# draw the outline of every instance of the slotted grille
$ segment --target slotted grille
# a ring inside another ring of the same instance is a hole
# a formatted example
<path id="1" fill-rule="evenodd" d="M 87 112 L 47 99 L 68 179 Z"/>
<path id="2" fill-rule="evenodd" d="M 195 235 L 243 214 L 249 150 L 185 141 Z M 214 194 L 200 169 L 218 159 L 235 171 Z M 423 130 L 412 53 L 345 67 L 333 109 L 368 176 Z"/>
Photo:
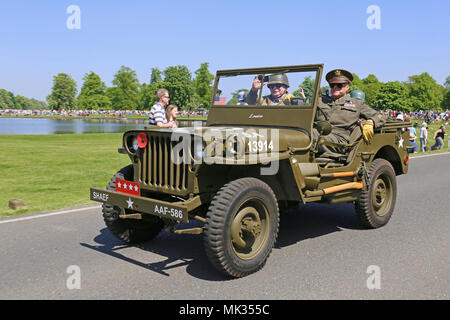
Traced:
<path id="1" fill-rule="evenodd" d="M 170 135 L 160 135 L 152 133 L 148 138 L 148 143 L 141 156 L 139 166 L 139 181 L 142 185 L 142 187 L 152 189 L 180 193 L 184 193 L 188 191 L 188 178 L 190 165 L 185 162 L 179 164 L 175 164 L 174 161 L 173 149 L 178 142 L 171 141 Z"/>

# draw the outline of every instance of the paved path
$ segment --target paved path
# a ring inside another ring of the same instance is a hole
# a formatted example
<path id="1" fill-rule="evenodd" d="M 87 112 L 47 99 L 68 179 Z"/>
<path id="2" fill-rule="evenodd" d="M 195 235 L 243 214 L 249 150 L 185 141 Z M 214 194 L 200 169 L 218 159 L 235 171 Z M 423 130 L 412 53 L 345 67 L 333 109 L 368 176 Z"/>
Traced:
<path id="1" fill-rule="evenodd" d="M 411 159 L 409 173 L 398 178 L 398 196 L 395 211 L 389 224 L 377 230 L 365 230 L 360 228 L 352 206 L 345 204 L 336 206 L 312 204 L 297 212 L 282 216 L 278 241 L 266 265 L 261 271 L 241 279 L 226 280 L 212 268 L 204 252 L 201 235 L 188 235 L 176 236 L 163 232 L 153 241 L 137 246 L 126 246 L 112 236 L 104 226 L 99 206 L 46 215 L 32 215 L 0 220 L 0 299 L 226 299 L 449 299 L 450 283 L 450 176 L 449 171 L 450 153 Z M 367 282 L 380 272 L 380 289 L 368 289 Z M 70 281 L 80 272 L 80 289 L 68 289 L 78 282 Z"/>

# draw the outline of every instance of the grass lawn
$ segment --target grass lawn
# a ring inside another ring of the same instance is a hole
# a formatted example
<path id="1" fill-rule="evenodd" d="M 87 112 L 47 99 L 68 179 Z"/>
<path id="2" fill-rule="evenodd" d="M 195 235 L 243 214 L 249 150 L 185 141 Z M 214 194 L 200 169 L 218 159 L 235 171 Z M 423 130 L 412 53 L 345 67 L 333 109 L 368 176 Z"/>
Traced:
<path id="1" fill-rule="evenodd" d="M 69 134 L 47 135 L 0 135 L 0 217 L 55 209 L 82 204 L 90 203 L 89 194 L 89 187 L 99 187 L 104 188 L 111 177 L 121 168 L 130 163 L 128 156 L 117 153 L 117 149 L 121 144 L 122 133 L 105 133 L 101 134 Z M 30 209 L 24 210 L 13 210 L 8 207 L 8 200 L 15 198 L 23 199 Z"/>

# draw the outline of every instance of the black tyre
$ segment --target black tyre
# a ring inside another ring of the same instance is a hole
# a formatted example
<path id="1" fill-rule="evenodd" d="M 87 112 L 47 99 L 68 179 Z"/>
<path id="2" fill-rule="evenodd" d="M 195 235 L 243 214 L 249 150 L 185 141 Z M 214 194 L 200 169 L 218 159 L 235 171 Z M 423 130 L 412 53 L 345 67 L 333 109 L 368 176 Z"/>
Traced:
<path id="1" fill-rule="evenodd" d="M 243 178 L 231 182 L 222 187 L 214 197 L 207 213 L 204 234 L 204 244 L 207 256 L 212 263 L 220 272 L 233 277 L 242 277 L 260 270 L 265 264 L 277 239 L 279 224 L 279 213 L 277 200 L 274 193 L 268 185 L 260 180 L 253 178 Z"/>
<path id="2" fill-rule="evenodd" d="M 392 215 L 395 206 L 397 190 L 396 175 L 392 165 L 387 160 L 381 159 L 375 159 L 372 163 L 369 170 L 370 181 L 370 185 L 367 191 L 366 190 L 362 191 L 359 199 L 355 204 L 355 209 L 361 223 L 364 227 L 372 229 L 381 227 L 388 223 Z"/>
<path id="3" fill-rule="evenodd" d="M 164 226 L 163 221 L 158 217 L 145 214 L 143 220 L 123 219 L 118 218 L 122 209 L 119 207 L 107 204 L 103 204 L 103 217 L 106 225 L 112 234 L 121 240 L 129 244 L 141 242 L 155 238 L 157 236 Z M 113 177 L 109 182 L 106 188 L 108 190 L 115 191 L 115 179 L 133 180 L 133 165 L 128 166 L 123 168 L 113 176 Z M 135 212 L 126 209 L 125 214 Z"/>

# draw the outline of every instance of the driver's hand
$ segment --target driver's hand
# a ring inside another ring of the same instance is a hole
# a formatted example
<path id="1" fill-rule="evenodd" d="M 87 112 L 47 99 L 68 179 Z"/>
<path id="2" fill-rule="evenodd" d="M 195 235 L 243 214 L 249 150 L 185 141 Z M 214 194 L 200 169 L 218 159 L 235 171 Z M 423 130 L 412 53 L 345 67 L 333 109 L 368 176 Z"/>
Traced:
<path id="1" fill-rule="evenodd" d="M 265 84 L 266 83 L 262 84 L 262 82 L 257 78 L 262 75 L 256 75 L 253 81 L 252 86 L 252 90 L 257 90 L 261 88 L 261 86 Z"/>

